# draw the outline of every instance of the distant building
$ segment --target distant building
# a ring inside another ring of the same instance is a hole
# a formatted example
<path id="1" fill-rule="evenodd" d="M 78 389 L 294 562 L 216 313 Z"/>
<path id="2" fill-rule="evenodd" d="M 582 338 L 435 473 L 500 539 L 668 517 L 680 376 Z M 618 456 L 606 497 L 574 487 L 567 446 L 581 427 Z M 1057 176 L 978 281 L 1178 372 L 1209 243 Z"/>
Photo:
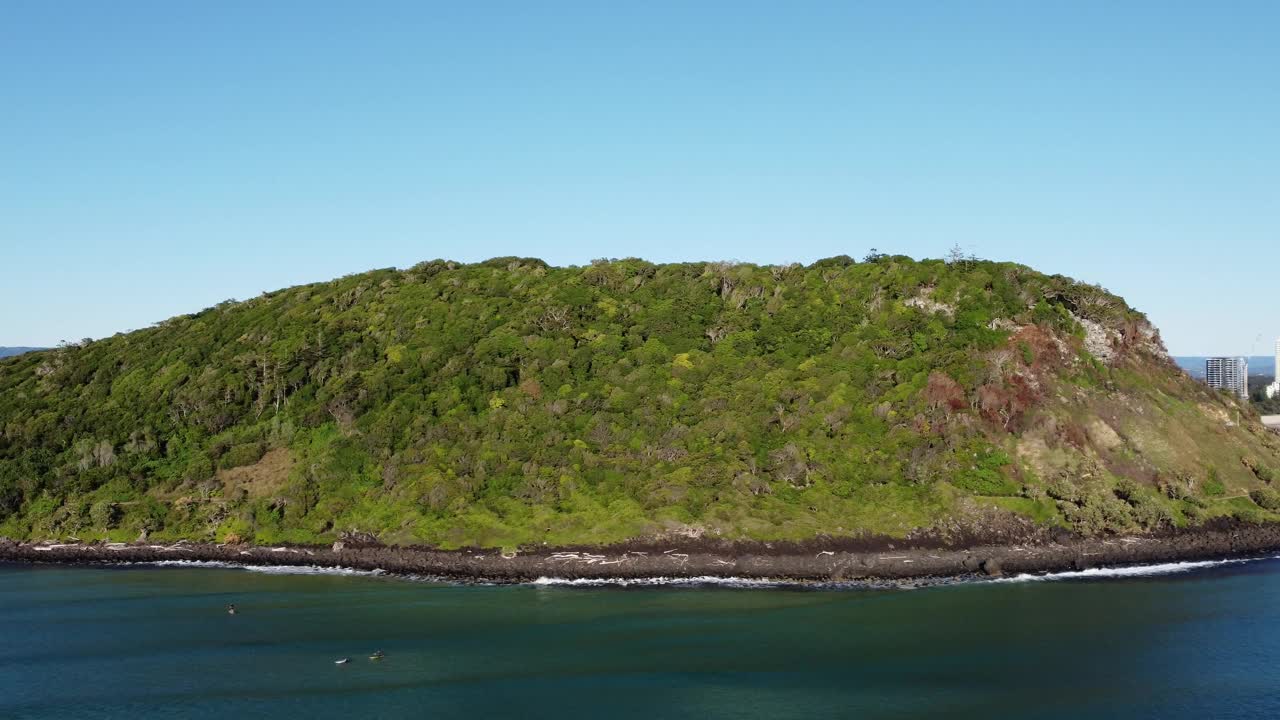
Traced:
<path id="1" fill-rule="evenodd" d="M 1206 382 L 1211 388 L 1231 390 L 1242 400 L 1248 399 L 1248 360 L 1243 357 L 1215 357 L 1206 359 Z"/>
<path id="2" fill-rule="evenodd" d="M 1274 381 L 1264 389 L 1267 398 L 1273 398 L 1280 394 L 1280 339 L 1277 339 L 1276 343 L 1275 362 Z"/>

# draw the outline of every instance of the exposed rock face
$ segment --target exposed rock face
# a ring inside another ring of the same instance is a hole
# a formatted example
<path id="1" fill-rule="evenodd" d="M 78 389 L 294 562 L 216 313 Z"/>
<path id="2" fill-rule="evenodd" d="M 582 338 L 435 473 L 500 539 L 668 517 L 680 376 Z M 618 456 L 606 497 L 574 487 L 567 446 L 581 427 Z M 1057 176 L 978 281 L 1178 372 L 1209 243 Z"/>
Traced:
<path id="1" fill-rule="evenodd" d="M 342 532 L 340 543 L 354 547 L 371 546 L 377 546 L 382 544 L 375 534 L 367 532 L 353 530 Z"/>
<path id="2" fill-rule="evenodd" d="M 1136 353 L 1168 360 L 1168 353 L 1157 329 L 1145 320 L 1135 321 L 1121 327 L 1113 327 L 1071 311 L 1070 316 L 1083 327 L 1085 349 L 1094 357 L 1105 364 L 1114 365 L 1120 360 L 1121 354 Z"/>
<path id="3" fill-rule="evenodd" d="M 910 307 L 915 307 L 924 311 L 936 314 L 942 314 L 948 317 L 954 317 L 956 309 L 953 305 L 936 301 L 930 296 L 931 288 L 924 290 L 918 295 L 904 301 L 904 304 Z"/>
<path id="4" fill-rule="evenodd" d="M 544 577 L 576 578 L 735 577 L 806 581 L 889 581 L 981 575 L 992 577 L 1013 573 L 1077 570 L 1098 566 L 1246 556 L 1280 550 L 1280 523 L 1256 525 L 1220 521 L 1213 526 L 1158 536 L 1113 537 L 1106 539 L 1073 539 L 1066 543 L 1043 541 L 951 548 L 917 544 L 891 549 L 884 538 L 781 545 L 687 540 L 684 544 L 622 545 L 591 549 L 532 549 L 510 555 L 484 550 L 443 551 L 417 547 L 373 546 L 335 550 L 328 547 L 239 547 L 181 542 L 170 545 L 142 544 L 24 543 L 0 540 L 0 560 L 35 562 L 95 563 L 148 562 L 162 560 L 204 560 L 243 564 L 342 567 L 470 581 L 519 582 Z"/>
<path id="5" fill-rule="evenodd" d="M 1107 328 L 1095 321 L 1072 314 L 1073 318 L 1083 327 L 1085 335 L 1084 339 L 1086 351 L 1105 364 L 1111 364 L 1116 358 L 1114 342 L 1119 336 L 1116 332 Z"/>

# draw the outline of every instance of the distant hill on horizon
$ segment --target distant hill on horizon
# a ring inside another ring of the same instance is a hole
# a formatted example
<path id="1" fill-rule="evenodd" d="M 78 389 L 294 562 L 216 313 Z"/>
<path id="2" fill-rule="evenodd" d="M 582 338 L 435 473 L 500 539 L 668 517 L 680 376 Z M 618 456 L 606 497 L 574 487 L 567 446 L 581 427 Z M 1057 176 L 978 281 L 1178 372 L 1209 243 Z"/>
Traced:
<path id="1" fill-rule="evenodd" d="M 29 347 L 0 347 L 0 358 L 20 355 L 28 352 L 45 349 L 47 348 Z"/>
<path id="2" fill-rule="evenodd" d="M 1205 363 L 1208 358 L 1214 356 L 1173 356 L 1172 358 L 1177 365 L 1194 378 L 1201 379 L 1205 377 Z M 1247 358 L 1251 375 L 1266 374 L 1275 374 L 1275 359 L 1271 356 L 1251 356 Z"/>

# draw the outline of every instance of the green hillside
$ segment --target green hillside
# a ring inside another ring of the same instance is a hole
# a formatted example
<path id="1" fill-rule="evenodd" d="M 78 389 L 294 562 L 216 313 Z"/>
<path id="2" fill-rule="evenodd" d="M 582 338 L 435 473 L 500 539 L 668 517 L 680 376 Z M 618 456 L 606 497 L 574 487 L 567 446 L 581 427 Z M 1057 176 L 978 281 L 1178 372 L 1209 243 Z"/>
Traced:
<path id="1" fill-rule="evenodd" d="M 806 267 L 713 263 L 658 265 L 632 259 L 558 269 L 532 259 L 502 258 L 472 265 L 433 260 L 406 270 L 380 270 L 229 302 L 134 333 L 0 360 L 0 535 L 19 538 L 180 538 L 261 542 L 329 542 L 347 531 L 369 532 L 388 542 L 443 546 L 602 543 L 673 532 L 750 539 L 794 539 L 978 526 L 1020 516 L 1094 535 L 1194 524 L 1220 514 L 1272 520 L 1280 499 L 1269 487 L 1280 447 L 1243 405 L 1199 386 L 1176 369 L 1145 317 L 1101 289 L 1012 264 L 874 256 L 860 262 L 839 256 Z"/>

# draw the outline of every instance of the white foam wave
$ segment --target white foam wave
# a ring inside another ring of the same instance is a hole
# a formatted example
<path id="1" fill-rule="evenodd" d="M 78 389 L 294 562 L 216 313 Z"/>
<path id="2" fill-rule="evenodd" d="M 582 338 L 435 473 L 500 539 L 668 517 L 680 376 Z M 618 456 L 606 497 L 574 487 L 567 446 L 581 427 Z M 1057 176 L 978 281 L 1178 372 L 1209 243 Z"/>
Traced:
<path id="1" fill-rule="evenodd" d="M 643 587 L 666 586 L 718 586 L 740 588 L 764 588 L 786 586 L 787 582 L 774 580 L 736 577 L 702 576 L 686 577 L 652 577 L 630 578 L 613 577 L 599 578 L 564 578 L 543 576 L 528 583 L 537 586 L 576 587 Z"/>
<path id="2" fill-rule="evenodd" d="M 1238 558 L 1232 559 L 1205 561 L 1189 561 L 1127 566 L 1090 568 L 1083 570 L 1041 574 L 1021 574 L 1005 578 L 992 579 L 988 582 L 1005 583 L 1056 581 L 1083 579 L 1102 579 L 1144 577 L 1179 574 L 1202 569 L 1247 563 L 1266 558 Z"/>
<path id="3" fill-rule="evenodd" d="M 810 582 L 739 577 L 704 576 L 682 577 L 639 577 L 569 578 L 542 576 L 525 584 L 540 587 L 717 587 L 747 589 L 794 588 L 842 590 L 911 589 L 918 587 L 971 582 L 963 579 L 921 578 L 913 581 L 881 580 Z M 1188 561 L 1139 565 L 1091 568 L 1079 571 L 1033 574 L 1027 573 L 978 581 L 985 583 L 1012 583 L 1120 579 L 1172 575 L 1269 559 L 1280 560 L 1280 555 L 1273 556 L 1203 561 Z M 387 571 L 309 565 L 253 565 L 222 561 L 180 560 L 161 560 L 129 564 L 175 567 L 236 569 L 265 574 L 286 575 L 383 576 Z M 495 584 L 485 581 L 468 581 L 427 575 L 387 575 L 408 581 L 447 584 Z"/>
<path id="4" fill-rule="evenodd" d="M 269 565 L 256 566 L 252 565 L 244 565 L 243 569 L 252 572 L 281 575 L 339 575 L 378 576 L 386 573 L 381 569 L 368 570 L 340 567 Z"/>
<path id="5" fill-rule="evenodd" d="M 156 566 L 163 567 L 217 568 L 228 569 L 242 569 L 244 566 L 238 564 L 222 561 L 184 560 L 162 560 L 158 561 L 128 562 L 123 564 Z"/>
<path id="6" fill-rule="evenodd" d="M 162 560 L 137 563 L 132 564 L 169 567 L 208 568 L 234 569 L 266 574 L 281 575 L 314 575 L 377 576 L 385 574 L 383 569 L 365 570 L 342 567 L 271 565 L 250 565 L 219 561 Z"/>

